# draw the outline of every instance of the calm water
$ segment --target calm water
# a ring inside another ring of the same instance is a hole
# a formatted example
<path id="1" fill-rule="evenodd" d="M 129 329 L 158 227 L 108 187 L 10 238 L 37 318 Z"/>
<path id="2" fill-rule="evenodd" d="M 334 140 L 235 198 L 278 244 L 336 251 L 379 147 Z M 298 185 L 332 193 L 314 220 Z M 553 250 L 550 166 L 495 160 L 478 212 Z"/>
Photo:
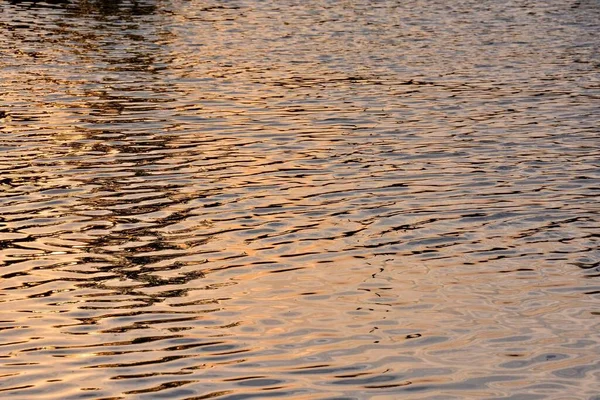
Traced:
<path id="1" fill-rule="evenodd" d="M 0 21 L 0 397 L 8 399 L 400 399 L 599 399 L 600 383 L 600 2 L 596 0 L 279 1 L 87 0 L 29 2 L 1 0 Z"/>

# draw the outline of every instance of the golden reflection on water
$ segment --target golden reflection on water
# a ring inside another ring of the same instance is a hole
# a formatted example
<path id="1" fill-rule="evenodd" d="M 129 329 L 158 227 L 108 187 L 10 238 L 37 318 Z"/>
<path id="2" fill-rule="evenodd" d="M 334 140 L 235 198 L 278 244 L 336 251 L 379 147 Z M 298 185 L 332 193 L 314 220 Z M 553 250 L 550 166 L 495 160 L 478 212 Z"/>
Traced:
<path id="1" fill-rule="evenodd" d="M 23 2 L 3 2 L 0 77 L 0 393 L 13 399 L 50 398 L 71 399 L 330 398 L 595 398 L 599 392 L 595 301 L 598 296 L 597 124 L 598 8 L 593 2 L 410 2 L 279 2 L 85 1 Z"/>

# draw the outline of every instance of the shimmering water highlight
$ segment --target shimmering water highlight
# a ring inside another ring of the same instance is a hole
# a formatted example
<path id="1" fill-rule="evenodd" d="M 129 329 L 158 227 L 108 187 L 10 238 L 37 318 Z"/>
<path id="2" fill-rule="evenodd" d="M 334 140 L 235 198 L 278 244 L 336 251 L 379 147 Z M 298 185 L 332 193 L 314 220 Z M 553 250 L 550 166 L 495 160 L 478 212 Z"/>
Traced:
<path id="1" fill-rule="evenodd" d="M 47 1 L 0 1 L 0 397 L 10 399 L 388 399 L 598 399 L 599 388 L 600 164 L 600 3 L 596 0 L 564 1 L 362 1 L 53 0 Z"/>

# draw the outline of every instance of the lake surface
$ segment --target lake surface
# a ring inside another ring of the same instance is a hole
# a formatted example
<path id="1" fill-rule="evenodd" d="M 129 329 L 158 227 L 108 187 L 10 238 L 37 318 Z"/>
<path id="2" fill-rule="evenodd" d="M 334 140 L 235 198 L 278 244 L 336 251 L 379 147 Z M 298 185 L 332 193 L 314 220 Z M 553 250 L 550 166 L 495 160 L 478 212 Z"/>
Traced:
<path id="1" fill-rule="evenodd" d="M 0 7 L 0 397 L 8 399 L 375 399 L 600 399 L 600 2 L 596 0 L 303 1 L 95 0 L 32 2 L 2 0 Z"/>

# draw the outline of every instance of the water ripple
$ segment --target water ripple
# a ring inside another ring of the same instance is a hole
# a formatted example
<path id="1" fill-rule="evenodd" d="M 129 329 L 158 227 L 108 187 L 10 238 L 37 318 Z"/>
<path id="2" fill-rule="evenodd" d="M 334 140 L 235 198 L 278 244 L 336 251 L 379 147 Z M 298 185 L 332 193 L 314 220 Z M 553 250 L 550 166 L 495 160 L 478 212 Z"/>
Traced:
<path id="1" fill-rule="evenodd" d="M 597 327 L 600 266 L 598 113 L 600 52 L 598 37 L 600 11 L 597 2 L 521 1 L 348 2 L 123 0 L 6 0 L 0 16 L 0 244 L 0 394 L 15 399 L 248 399 L 255 398 L 338 399 L 442 398 L 595 399 L 600 391 Z"/>

